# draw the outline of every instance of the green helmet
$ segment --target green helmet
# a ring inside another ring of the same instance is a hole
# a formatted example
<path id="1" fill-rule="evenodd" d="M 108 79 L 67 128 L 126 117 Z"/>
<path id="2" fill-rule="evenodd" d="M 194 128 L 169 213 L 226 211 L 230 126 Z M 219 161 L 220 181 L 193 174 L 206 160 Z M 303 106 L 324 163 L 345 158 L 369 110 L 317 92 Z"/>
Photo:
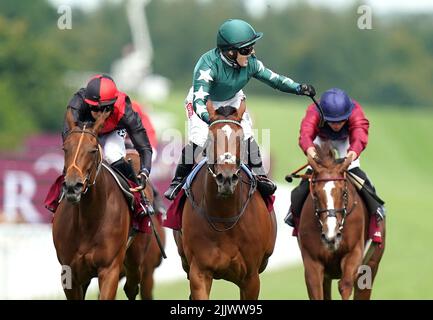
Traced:
<path id="1" fill-rule="evenodd" d="M 255 31 L 253 27 L 248 23 L 242 20 L 238 19 L 229 19 L 223 23 L 220 27 L 218 31 L 217 38 L 217 47 L 223 50 L 238 49 L 250 45 L 262 37 L 263 33 Z"/>

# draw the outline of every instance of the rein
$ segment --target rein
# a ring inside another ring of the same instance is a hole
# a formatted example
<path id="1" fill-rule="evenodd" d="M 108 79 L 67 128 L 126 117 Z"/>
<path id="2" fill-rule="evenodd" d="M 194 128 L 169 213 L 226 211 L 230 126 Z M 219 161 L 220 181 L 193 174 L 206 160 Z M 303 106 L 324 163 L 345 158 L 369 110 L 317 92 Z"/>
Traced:
<path id="1" fill-rule="evenodd" d="M 346 217 L 352 212 L 357 204 L 357 201 L 353 201 L 352 207 L 348 210 L 349 201 L 348 196 L 348 182 L 347 171 L 345 171 L 343 177 L 319 178 L 320 179 L 314 178 L 314 174 L 297 174 L 302 170 L 306 168 L 309 164 L 307 163 L 301 167 L 290 174 L 286 176 L 286 180 L 290 179 L 295 178 L 307 179 L 309 182 L 310 194 L 313 200 L 314 206 L 315 214 L 318 219 L 321 213 L 327 213 L 327 217 L 336 217 L 337 213 L 341 213 L 343 218 L 340 227 L 340 231 L 343 229 Z M 345 181 L 345 186 L 343 194 L 343 201 L 344 205 L 343 208 L 333 209 L 318 209 L 318 199 L 314 196 L 313 187 L 314 183 L 321 182 L 329 182 L 332 181 Z M 319 218 L 319 224 L 323 227 L 322 221 Z"/>
<path id="2" fill-rule="evenodd" d="M 194 209 L 204 216 L 213 229 L 218 232 L 224 232 L 229 230 L 233 228 L 244 214 L 248 204 L 257 187 L 257 181 L 253 178 L 250 183 L 246 182 L 241 179 L 240 189 L 240 194 L 242 197 L 242 183 L 249 184 L 250 186 L 247 198 L 243 204 L 241 209 L 238 214 L 230 217 L 220 217 L 209 215 L 203 207 L 198 205 L 194 198 L 192 191 L 192 187 L 186 188 L 185 193 L 190 201 Z M 231 224 L 229 227 L 222 229 L 217 228 L 214 223 L 222 223 Z M 206 199 L 203 193 L 203 197 L 200 203 L 206 203 Z M 241 196 L 239 202 L 242 202 Z"/>

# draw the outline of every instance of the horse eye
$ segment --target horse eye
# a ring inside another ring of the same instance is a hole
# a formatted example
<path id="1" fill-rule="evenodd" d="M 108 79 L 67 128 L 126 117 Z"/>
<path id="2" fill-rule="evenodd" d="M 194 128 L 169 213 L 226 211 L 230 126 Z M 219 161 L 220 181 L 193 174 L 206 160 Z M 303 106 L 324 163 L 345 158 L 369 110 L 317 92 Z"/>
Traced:
<path id="1" fill-rule="evenodd" d="M 95 154 L 98 150 L 99 149 L 93 149 L 89 151 L 91 154 Z"/>

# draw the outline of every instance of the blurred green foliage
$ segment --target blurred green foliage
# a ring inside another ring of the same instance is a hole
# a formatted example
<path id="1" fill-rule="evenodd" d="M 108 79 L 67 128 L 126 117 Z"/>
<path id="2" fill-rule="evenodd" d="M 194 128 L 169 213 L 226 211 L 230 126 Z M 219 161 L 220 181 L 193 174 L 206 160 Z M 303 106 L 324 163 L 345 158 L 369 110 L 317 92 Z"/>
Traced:
<path id="1" fill-rule="evenodd" d="M 320 93 L 331 87 L 342 87 L 358 100 L 408 107 L 430 104 L 433 99 L 433 42 L 432 15 L 375 16 L 373 11 L 373 30 L 360 30 L 357 26 L 359 15 L 356 10 L 360 2 L 347 9 L 336 12 L 299 3 L 284 9 L 269 8 L 263 17 L 257 18 L 249 17 L 241 0 L 200 1 L 194 0 L 159 0 L 150 2 L 147 7 L 146 14 L 154 47 L 153 71 L 171 79 L 175 87 L 186 92 L 191 83 L 192 70 L 200 55 L 214 46 L 217 28 L 225 19 L 232 18 L 246 19 L 259 31 L 264 32 L 264 38 L 257 43 L 256 52 L 265 65 L 300 82 L 313 83 Z M 19 0 L 1 0 L 0 5 L 0 120 L 0 148 L 10 148 L 17 145 L 22 136 L 37 131 L 57 131 L 61 128 L 64 109 L 70 97 L 77 88 L 72 87 L 66 76 L 68 71 L 89 72 L 110 72 L 111 63 L 120 57 L 131 41 L 130 33 L 123 2 L 102 1 L 102 6 L 92 12 L 84 12 L 77 8 L 72 9 L 72 30 L 60 30 L 56 24 L 61 14 L 46 1 Z M 249 85 L 249 91 L 259 94 L 277 94 L 254 79 Z"/>

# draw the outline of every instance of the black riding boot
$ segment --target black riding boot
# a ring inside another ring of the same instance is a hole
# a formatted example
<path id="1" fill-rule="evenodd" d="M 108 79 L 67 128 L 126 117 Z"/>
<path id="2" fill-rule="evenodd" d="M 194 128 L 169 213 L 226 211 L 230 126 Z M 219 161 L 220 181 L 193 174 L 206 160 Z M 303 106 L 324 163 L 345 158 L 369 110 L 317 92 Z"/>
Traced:
<path id="1" fill-rule="evenodd" d="M 194 153 L 195 155 L 198 145 L 192 143 L 188 143 L 184 148 L 181 156 L 180 161 L 177 166 L 174 177 L 168 189 L 164 194 L 165 197 L 170 200 L 173 200 L 179 192 L 184 180 L 189 174 L 192 170 L 195 163 L 195 158 Z"/>
<path id="2" fill-rule="evenodd" d="M 128 162 L 123 158 L 122 158 L 117 161 L 111 164 L 111 166 L 122 174 L 128 179 L 134 182 L 136 182 L 137 178 L 135 173 L 132 167 L 129 162 Z"/>
<path id="3" fill-rule="evenodd" d="M 248 165 L 257 179 L 257 188 L 262 195 L 265 196 L 271 195 L 275 192 L 277 187 L 267 176 L 264 169 L 260 153 L 259 147 L 257 143 L 253 137 L 248 140 Z"/>
<path id="4" fill-rule="evenodd" d="M 383 220 L 385 216 L 385 208 L 384 206 L 385 202 L 377 196 L 375 188 L 364 171 L 359 168 L 360 167 L 356 167 L 348 171 L 351 173 L 365 181 L 361 189 L 358 184 L 355 184 L 363 200 L 367 207 L 368 212 L 373 215 L 374 213 L 378 220 Z"/>
<path id="5" fill-rule="evenodd" d="M 294 216 L 300 217 L 301 212 L 305 201 L 308 196 L 309 192 L 309 183 L 308 179 L 302 179 L 300 183 L 297 187 L 292 190 L 291 195 L 291 205 L 289 211 L 287 215 L 284 219 L 285 223 L 294 228 Z M 313 170 L 309 169 L 306 172 L 306 174 L 311 174 Z"/>

